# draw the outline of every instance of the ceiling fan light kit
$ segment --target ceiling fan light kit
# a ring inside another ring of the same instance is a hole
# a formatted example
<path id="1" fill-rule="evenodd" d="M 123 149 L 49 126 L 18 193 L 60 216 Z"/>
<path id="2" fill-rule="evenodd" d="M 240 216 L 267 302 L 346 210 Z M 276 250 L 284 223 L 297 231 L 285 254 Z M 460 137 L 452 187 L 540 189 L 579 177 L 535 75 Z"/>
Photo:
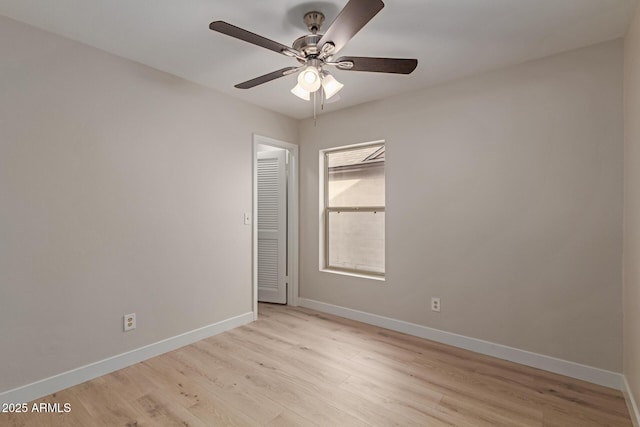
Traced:
<path id="1" fill-rule="evenodd" d="M 324 99 L 327 100 L 331 98 L 339 92 L 344 86 L 343 84 L 339 82 L 330 74 L 326 71 L 319 72 L 315 67 L 309 66 L 298 75 L 298 83 L 291 91 L 293 94 L 306 101 L 310 101 L 310 94 L 316 92 L 321 86 L 324 93 Z"/>
<path id="2" fill-rule="evenodd" d="M 417 67 L 418 59 L 358 57 L 343 57 L 333 60 L 333 56 L 344 47 L 349 40 L 353 37 L 385 6 L 381 0 L 349 0 L 323 35 L 318 33 L 325 20 L 324 14 L 318 11 L 307 12 L 303 17 L 304 22 L 311 33 L 300 37 L 293 42 L 291 47 L 281 44 L 222 21 L 215 21 L 210 24 L 210 29 L 295 59 L 302 65 L 295 67 L 287 67 L 235 85 L 236 88 L 248 89 L 287 75 L 298 73 L 297 85 L 290 92 L 307 102 L 311 99 L 311 95 L 321 90 L 325 96 L 320 99 L 330 99 L 345 86 L 323 68 L 334 65 L 338 70 L 351 71 L 362 71 L 399 74 L 410 74 Z"/>

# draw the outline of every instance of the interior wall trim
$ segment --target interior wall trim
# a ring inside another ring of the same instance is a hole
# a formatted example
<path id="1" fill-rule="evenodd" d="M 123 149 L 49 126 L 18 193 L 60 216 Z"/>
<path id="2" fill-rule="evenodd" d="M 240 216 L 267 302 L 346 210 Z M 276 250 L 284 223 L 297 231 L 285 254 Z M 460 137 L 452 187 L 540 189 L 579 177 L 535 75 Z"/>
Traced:
<path id="1" fill-rule="evenodd" d="M 6 403 L 26 403 L 98 377 L 118 370 L 193 343 L 249 323 L 254 320 L 254 312 L 249 312 L 154 343 L 77 368 L 22 386 L 0 393 L 0 405 Z"/>
<path id="2" fill-rule="evenodd" d="M 640 412 L 634 396 L 628 383 L 626 376 L 623 376 L 624 387 L 623 392 L 628 410 L 634 427 L 640 427 Z"/>
<path id="3" fill-rule="evenodd" d="M 361 311 L 313 300 L 299 297 L 299 306 L 335 315 L 419 337 L 486 355 L 559 374 L 623 391 L 624 383 L 624 378 L 622 374 L 549 356 L 515 348 L 441 330 Z"/>

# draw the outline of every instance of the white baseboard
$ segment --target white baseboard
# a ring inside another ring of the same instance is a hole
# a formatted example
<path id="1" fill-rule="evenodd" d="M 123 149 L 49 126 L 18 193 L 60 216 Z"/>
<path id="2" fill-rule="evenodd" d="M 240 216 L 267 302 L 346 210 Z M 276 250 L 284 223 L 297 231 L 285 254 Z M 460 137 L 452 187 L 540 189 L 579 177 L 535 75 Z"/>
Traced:
<path id="1" fill-rule="evenodd" d="M 362 322 L 453 346 L 551 372 L 586 381 L 619 390 L 623 390 L 623 378 L 622 374 L 523 350 L 436 329 L 382 316 L 300 297 L 298 301 L 300 306 Z"/>
<path id="2" fill-rule="evenodd" d="M 254 320 L 254 312 L 250 312 L 234 317 L 191 331 L 96 362 L 20 387 L 0 393 L 0 404 L 7 403 L 26 403 L 70 387 L 129 366 L 226 331 L 249 323 Z"/>
<path id="3" fill-rule="evenodd" d="M 626 376 L 623 377 L 624 385 L 623 392 L 627 406 L 628 410 L 629 410 L 632 421 L 634 427 L 640 427 L 640 412 L 638 407 L 634 396 L 629 386 Z"/>

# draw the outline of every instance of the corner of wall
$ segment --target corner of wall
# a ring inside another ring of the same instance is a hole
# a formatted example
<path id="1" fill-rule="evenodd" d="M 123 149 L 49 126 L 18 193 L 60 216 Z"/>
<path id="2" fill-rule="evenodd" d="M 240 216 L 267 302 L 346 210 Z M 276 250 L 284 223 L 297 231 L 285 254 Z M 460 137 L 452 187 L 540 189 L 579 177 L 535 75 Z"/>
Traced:
<path id="1" fill-rule="evenodd" d="M 638 408 L 638 401 L 640 389 L 640 278 L 637 266 L 637 258 L 640 241 L 637 236 L 640 223 L 637 219 L 640 208 L 640 146 L 640 126 L 636 118 L 640 112 L 640 5 L 636 5 L 628 31 L 624 40 L 624 201 L 623 285 L 623 372 L 625 379 L 625 397 L 636 427 L 639 427 L 640 419 Z"/>
<path id="2" fill-rule="evenodd" d="M 626 376 L 623 376 L 623 393 L 632 423 L 634 427 L 640 427 L 640 412 L 634 396 L 629 386 Z"/>

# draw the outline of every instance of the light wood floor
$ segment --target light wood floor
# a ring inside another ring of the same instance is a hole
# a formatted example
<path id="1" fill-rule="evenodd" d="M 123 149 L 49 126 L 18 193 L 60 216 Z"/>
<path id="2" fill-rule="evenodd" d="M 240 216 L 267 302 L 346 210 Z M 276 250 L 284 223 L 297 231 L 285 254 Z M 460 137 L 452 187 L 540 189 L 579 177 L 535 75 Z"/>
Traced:
<path id="1" fill-rule="evenodd" d="M 21 426 L 235 426 L 265 425 L 270 426 L 412 426 L 631 426 L 623 396 L 617 391 L 337 317 L 305 309 L 260 304 L 258 321 L 60 392 L 38 401 L 72 404 L 71 414 L 0 415 L 0 425 Z"/>

